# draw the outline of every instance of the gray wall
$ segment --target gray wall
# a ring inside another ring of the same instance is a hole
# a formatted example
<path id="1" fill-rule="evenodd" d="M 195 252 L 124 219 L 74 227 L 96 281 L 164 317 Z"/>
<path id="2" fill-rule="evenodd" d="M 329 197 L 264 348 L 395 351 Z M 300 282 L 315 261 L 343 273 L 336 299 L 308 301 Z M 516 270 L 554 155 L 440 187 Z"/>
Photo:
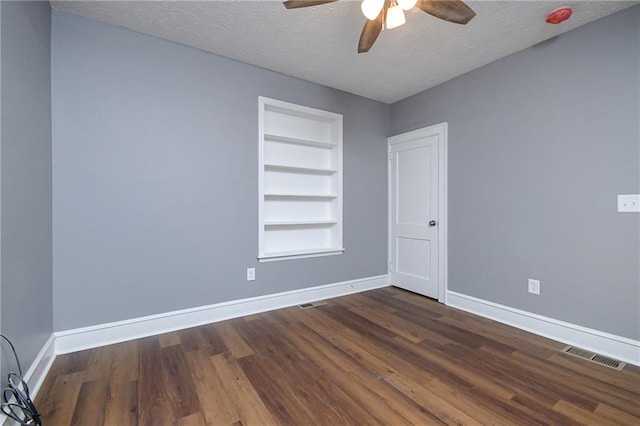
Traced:
<path id="1" fill-rule="evenodd" d="M 634 339 L 640 338 L 640 214 L 616 214 L 616 194 L 640 193 L 639 81 L 640 77 L 640 5 L 585 26 L 474 71 L 391 106 L 391 135 L 445 121 L 449 123 L 449 290 Z M 541 280 L 541 296 L 527 294 L 527 277 Z"/>
<path id="2" fill-rule="evenodd" d="M 54 277 L 54 329 L 62 330 L 329 283 L 385 274 L 387 251 L 386 137 L 388 132 L 389 106 L 379 103 L 109 25 L 54 11 L 52 25 Z M 344 255 L 266 263 L 258 263 L 258 99 L 260 95 L 344 114 Z M 246 283 L 246 267 L 256 267 L 256 282 Z"/>
<path id="3" fill-rule="evenodd" d="M 52 305 L 52 259 L 51 114 L 50 47 L 51 12 L 48 2 L 4 2 L 0 3 L 1 11 L 1 133 L 0 148 L 2 152 L 0 167 L 1 197 L 0 202 L 1 268 L 1 313 L 2 333 L 12 339 L 20 356 L 23 369 L 29 367 L 53 330 Z M 3 368 L 15 369 L 13 358 L 7 346 L 3 344 Z"/>

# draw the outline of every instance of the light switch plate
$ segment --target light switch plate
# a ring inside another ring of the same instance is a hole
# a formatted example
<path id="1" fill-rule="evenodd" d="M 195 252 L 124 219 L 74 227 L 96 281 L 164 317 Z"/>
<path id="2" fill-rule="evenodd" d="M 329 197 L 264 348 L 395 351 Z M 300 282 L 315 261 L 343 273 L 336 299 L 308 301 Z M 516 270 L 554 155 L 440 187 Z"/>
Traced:
<path id="1" fill-rule="evenodd" d="M 617 205 L 618 209 L 618 212 L 640 212 L 640 194 L 628 194 L 624 195 L 618 195 L 618 201 Z"/>

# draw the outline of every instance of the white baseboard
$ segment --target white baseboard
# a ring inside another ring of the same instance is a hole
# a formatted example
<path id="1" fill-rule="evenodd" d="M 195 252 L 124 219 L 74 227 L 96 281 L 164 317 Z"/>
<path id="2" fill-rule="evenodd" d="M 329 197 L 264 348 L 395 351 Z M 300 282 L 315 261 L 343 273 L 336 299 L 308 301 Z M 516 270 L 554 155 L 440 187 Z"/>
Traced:
<path id="1" fill-rule="evenodd" d="M 55 337 L 53 333 L 47 340 L 31 365 L 24 375 L 23 379 L 28 385 L 31 399 L 34 401 L 55 359 Z M 18 425 L 18 423 L 3 415 L 0 419 L 0 426 L 11 426 Z M 15 399 L 11 398 L 9 402 L 15 402 Z"/>
<path id="2" fill-rule="evenodd" d="M 635 365 L 640 365 L 640 341 L 588 328 L 506 306 L 448 290 L 446 300 L 448 306 L 456 308 L 518 328 L 555 340 L 582 348 Z"/>
<path id="3" fill-rule="evenodd" d="M 32 399 L 34 400 L 55 359 L 55 336 L 53 333 L 47 340 L 33 362 L 30 367 L 26 372 L 23 378 L 28 384 Z"/>
<path id="4" fill-rule="evenodd" d="M 55 332 L 55 354 L 63 354 L 168 332 L 287 307 L 318 300 L 332 298 L 373 289 L 389 286 L 388 275 L 377 276 L 303 289 L 221 303 L 127 320 L 59 332 Z"/>

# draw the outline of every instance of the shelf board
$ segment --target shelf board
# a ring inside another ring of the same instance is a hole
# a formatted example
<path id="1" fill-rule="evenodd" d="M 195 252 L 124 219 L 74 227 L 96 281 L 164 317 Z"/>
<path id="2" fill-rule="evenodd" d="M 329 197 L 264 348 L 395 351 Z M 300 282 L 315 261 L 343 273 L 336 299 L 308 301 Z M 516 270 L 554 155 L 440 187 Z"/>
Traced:
<path id="1" fill-rule="evenodd" d="M 324 199 L 328 200 L 337 198 L 337 195 L 329 194 L 293 194 L 271 193 L 264 194 L 265 199 L 317 199 L 321 200 Z"/>
<path id="2" fill-rule="evenodd" d="M 333 148 L 337 146 L 335 143 L 327 142 L 295 137 L 283 136 L 275 134 L 265 133 L 263 136 L 266 141 L 284 142 L 285 143 L 298 144 L 311 146 L 325 148 Z"/>
<path id="3" fill-rule="evenodd" d="M 322 168 L 300 167 L 294 166 L 290 166 L 275 164 L 265 164 L 264 166 L 265 170 L 280 171 L 294 173 L 316 174 L 323 175 L 331 175 L 337 173 L 337 169 Z"/>
<path id="4" fill-rule="evenodd" d="M 319 226 L 331 226 L 337 224 L 337 221 L 331 220 L 319 220 L 315 221 L 268 221 L 264 222 L 264 227 L 296 227 Z"/>

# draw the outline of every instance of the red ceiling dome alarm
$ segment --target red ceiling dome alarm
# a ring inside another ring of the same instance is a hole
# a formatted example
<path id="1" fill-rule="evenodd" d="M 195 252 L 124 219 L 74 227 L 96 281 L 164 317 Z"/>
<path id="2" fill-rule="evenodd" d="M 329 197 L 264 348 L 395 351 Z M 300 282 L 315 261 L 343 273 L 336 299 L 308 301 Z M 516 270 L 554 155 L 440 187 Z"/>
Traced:
<path id="1" fill-rule="evenodd" d="M 572 13 L 572 9 L 569 7 L 563 7 L 556 9 L 549 14 L 546 19 L 546 22 L 552 24 L 559 24 L 567 20 L 571 17 Z"/>

